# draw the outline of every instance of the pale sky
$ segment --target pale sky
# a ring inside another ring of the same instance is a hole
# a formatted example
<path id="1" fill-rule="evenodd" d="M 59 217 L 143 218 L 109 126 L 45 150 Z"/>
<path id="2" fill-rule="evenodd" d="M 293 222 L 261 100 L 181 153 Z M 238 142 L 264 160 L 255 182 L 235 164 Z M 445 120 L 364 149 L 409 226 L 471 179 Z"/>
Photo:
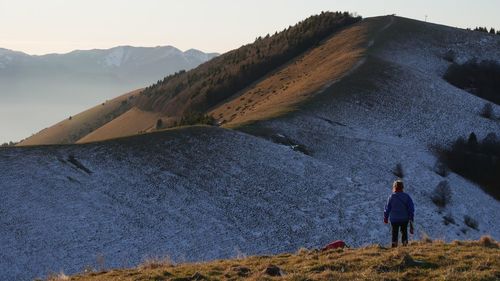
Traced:
<path id="1" fill-rule="evenodd" d="M 258 36 L 280 30 L 322 10 L 338 10 L 356 12 L 364 17 L 396 13 L 401 16 L 424 20 L 426 14 L 429 21 L 459 27 L 474 27 L 478 25 L 500 29 L 500 0 L 431 0 L 409 1 L 387 0 L 287 0 L 209 0 L 61 0 L 0 0 L 0 47 L 21 51 L 31 54 L 62 53 L 77 49 L 108 48 L 120 45 L 144 46 L 173 45 L 183 50 L 195 48 L 208 52 L 217 52 L 221 53 L 251 42 Z"/>

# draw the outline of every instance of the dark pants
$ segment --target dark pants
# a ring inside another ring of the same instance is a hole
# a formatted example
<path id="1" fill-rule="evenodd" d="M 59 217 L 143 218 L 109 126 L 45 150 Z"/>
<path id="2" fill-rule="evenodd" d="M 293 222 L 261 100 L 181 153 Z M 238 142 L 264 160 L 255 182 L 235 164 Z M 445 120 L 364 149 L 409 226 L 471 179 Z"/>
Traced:
<path id="1" fill-rule="evenodd" d="M 408 234 L 407 230 L 408 226 L 408 221 L 405 222 L 391 223 L 392 229 L 392 247 L 397 247 L 398 243 L 398 235 L 399 231 L 401 232 L 402 236 L 402 245 L 406 246 L 408 243 Z"/>

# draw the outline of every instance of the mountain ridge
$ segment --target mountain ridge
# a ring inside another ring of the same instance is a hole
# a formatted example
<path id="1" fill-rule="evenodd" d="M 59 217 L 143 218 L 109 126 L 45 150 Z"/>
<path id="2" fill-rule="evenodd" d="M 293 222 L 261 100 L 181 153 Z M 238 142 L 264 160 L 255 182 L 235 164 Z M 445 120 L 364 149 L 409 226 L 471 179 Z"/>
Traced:
<path id="1" fill-rule="evenodd" d="M 202 261 L 233 257 L 239 254 L 264 255 L 297 251 L 300 247 L 314 248 L 340 238 L 353 247 L 389 243 L 389 229 L 383 223 L 383 208 L 394 180 L 402 177 L 406 190 L 415 201 L 415 239 L 429 237 L 446 241 L 478 239 L 485 235 L 500 238 L 500 203 L 477 184 L 452 171 L 441 173 L 435 169 L 440 160 L 433 148 L 451 146 L 456 139 L 466 137 L 473 131 L 478 141 L 499 130 L 499 120 L 481 115 L 485 100 L 447 82 L 442 77 L 452 63 L 447 55 L 452 49 L 456 63 L 471 59 L 500 61 L 500 38 L 479 33 L 392 16 L 364 20 L 343 30 L 354 37 L 333 37 L 308 51 L 287 65 L 287 72 L 292 73 L 301 58 L 320 58 L 306 68 L 311 72 L 318 66 L 342 57 L 342 52 L 330 59 L 320 59 L 339 50 L 333 42 L 360 37 L 363 57 L 344 56 L 349 64 L 338 80 L 322 79 L 320 90 L 284 114 L 262 119 L 231 129 L 221 126 L 183 126 L 82 144 L 17 147 L 0 149 L 0 189 L 4 195 L 0 199 L 0 245 L 5 262 L 0 264 L 0 273 L 4 279 L 28 279 L 61 270 L 69 274 L 80 272 L 87 265 L 96 264 L 96 256 L 103 257 L 108 268 L 137 266 L 147 256 L 168 256 L 175 261 Z M 134 117 L 134 130 L 143 125 L 137 117 L 142 113 L 126 101 L 141 90 L 92 109 L 106 113 L 77 117 L 64 121 L 57 126 L 72 126 L 116 111 L 125 119 Z M 435 190 L 443 181 L 450 187 L 450 200 L 444 208 L 433 201 Z M 291 81 L 274 79 L 273 73 L 263 79 L 286 92 L 293 88 Z M 121 126 L 111 121 L 98 128 L 108 125 L 115 131 Z M 492 105 L 493 117 L 500 112 L 500 106 Z M 86 126 L 74 126 L 71 132 L 77 132 Z M 246 98 L 237 104 L 244 108 Z"/>
<path id="2" fill-rule="evenodd" d="M 206 54 L 210 54 L 216 56 L 220 54 L 216 52 L 204 52 L 201 50 L 195 48 L 191 48 L 184 51 L 174 46 L 170 45 L 161 45 L 146 47 L 148 46 L 124 45 L 118 45 L 113 47 L 107 48 L 103 48 L 81 49 L 77 49 L 65 52 L 52 52 L 44 54 L 29 54 L 29 53 L 12 49 L 0 47 L 0 55 L 12 53 L 22 54 L 27 56 L 36 57 L 41 57 L 55 55 L 66 55 L 74 53 L 80 53 L 100 51 L 109 51 L 113 49 L 124 47 L 126 48 L 141 49 L 169 48 L 172 48 L 177 50 L 180 52 L 184 53 L 192 51 L 199 52 Z"/>
<path id="3" fill-rule="evenodd" d="M 143 90 L 132 103 L 143 111 L 151 111 L 162 114 L 164 127 L 171 127 L 185 115 L 200 111 L 204 113 L 210 108 L 227 99 L 234 98 L 236 92 L 265 76 L 271 71 L 303 54 L 326 38 L 334 36 L 344 28 L 351 26 L 360 21 L 361 17 L 354 17 L 346 12 L 323 12 L 322 14 L 313 16 L 272 36 L 260 37 L 253 43 L 245 45 L 235 50 L 230 51 L 188 72 L 181 71 L 168 76 Z M 22 144 L 37 144 L 35 135 Z M 349 66 L 347 62 L 345 68 L 337 72 L 345 71 Z M 120 134 L 111 136 L 116 138 Z"/>

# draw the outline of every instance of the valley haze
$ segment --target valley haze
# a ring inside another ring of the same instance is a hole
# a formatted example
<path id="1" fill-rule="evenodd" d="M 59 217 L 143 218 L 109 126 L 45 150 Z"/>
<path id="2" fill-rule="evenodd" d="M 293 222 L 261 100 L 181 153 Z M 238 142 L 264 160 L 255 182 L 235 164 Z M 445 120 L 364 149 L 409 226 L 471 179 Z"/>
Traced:
<path id="1" fill-rule="evenodd" d="M 113 98 L 123 92 L 143 87 L 177 71 L 190 69 L 216 56 L 216 53 L 204 53 L 195 49 L 190 49 L 184 52 L 172 46 L 144 47 L 121 46 L 108 49 L 78 50 L 63 54 L 50 54 L 37 56 L 0 48 L 0 123 L 1 130 L 0 143 L 12 141 L 16 142 L 37 132 L 55 122 L 75 114 L 89 107 Z"/>

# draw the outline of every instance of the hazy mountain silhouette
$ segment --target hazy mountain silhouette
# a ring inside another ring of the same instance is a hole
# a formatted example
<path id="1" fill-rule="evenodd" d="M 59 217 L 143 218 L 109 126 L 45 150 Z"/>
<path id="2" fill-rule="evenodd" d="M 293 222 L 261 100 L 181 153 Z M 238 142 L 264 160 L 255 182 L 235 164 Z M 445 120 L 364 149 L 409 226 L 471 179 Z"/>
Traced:
<path id="1" fill-rule="evenodd" d="M 4 132 L 10 131 L 10 137 L 17 138 L 25 137 L 62 118 L 131 89 L 142 87 L 150 84 L 176 71 L 193 68 L 217 55 L 213 53 L 206 53 L 193 49 L 183 52 L 173 46 L 145 47 L 121 46 L 109 49 L 79 50 L 64 54 L 49 54 L 40 56 L 30 55 L 20 52 L 0 48 L 0 97 L 2 101 L 0 108 L 0 126 Z M 3 135 L 0 141 L 7 141 L 9 136 Z M 26 115 L 31 115 L 29 120 L 25 119 Z"/>

